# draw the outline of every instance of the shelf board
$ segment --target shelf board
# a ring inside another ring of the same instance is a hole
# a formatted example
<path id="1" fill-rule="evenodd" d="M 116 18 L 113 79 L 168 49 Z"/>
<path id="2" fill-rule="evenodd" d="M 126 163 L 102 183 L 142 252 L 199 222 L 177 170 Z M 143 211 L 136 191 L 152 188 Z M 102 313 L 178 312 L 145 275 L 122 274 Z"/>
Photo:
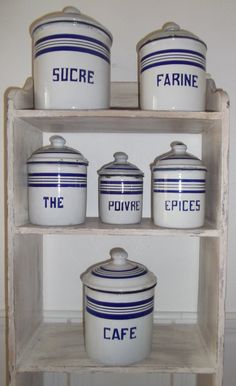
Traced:
<path id="1" fill-rule="evenodd" d="M 217 237 L 221 234 L 219 230 L 207 223 L 206 223 L 204 227 L 193 229 L 174 229 L 157 227 L 153 224 L 152 220 L 148 218 L 144 218 L 140 224 L 128 225 L 104 224 L 98 218 L 88 217 L 84 224 L 73 226 L 40 226 L 29 224 L 15 227 L 15 232 L 19 234 L 43 234 L 47 235 L 51 234 L 86 235 L 91 235 L 130 236 L 176 236 L 199 237 Z"/>
<path id="2" fill-rule="evenodd" d="M 107 110 L 14 110 L 15 117 L 23 120 L 45 132 L 99 132 L 103 133 L 122 132 L 122 133 L 129 132 L 144 133 L 157 132 L 195 133 L 200 133 L 209 128 L 215 131 L 216 125 L 216 121 L 220 121 L 223 115 L 219 112 L 191 112 L 169 111 L 154 111 L 134 109 L 109 109 Z"/>
<path id="3" fill-rule="evenodd" d="M 96 372 L 129 373 L 156 373 L 160 372 L 171 373 L 191 373 L 212 374 L 216 371 L 216 367 L 206 349 L 197 325 L 181 324 L 159 325 L 155 325 L 153 335 L 153 345 L 151 355 L 145 360 L 139 363 L 123 367 L 109 366 L 97 363 L 89 359 L 84 347 L 83 328 L 81 324 L 65 323 L 52 323 L 48 324 L 42 324 L 37 332 L 24 351 L 18 363 L 17 368 L 17 372 L 67 372 L 92 373 Z"/>

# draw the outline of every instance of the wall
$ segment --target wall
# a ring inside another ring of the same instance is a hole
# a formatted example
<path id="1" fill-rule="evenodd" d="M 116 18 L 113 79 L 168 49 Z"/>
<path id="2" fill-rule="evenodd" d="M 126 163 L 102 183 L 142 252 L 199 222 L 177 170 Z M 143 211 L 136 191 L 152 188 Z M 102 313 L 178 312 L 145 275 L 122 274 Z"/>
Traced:
<path id="1" fill-rule="evenodd" d="M 208 71 L 215 80 L 217 85 L 229 92 L 231 103 L 231 143 L 230 166 L 230 202 L 229 235 L 228 281 L 226 311 L 230 326 L 226 341 L 227 346 L 225 386 L 231 386 L 235 375 L 235 369 L 231 364 L 231 358 L 235 358 L 232 350 L 235 350 L 235 338 L 230 338 L 234 331 L 236 310 L 236 261 L 235 256 L 236 240 L 234 236 L 236 213 L 233 198 L 236 192 L 236 170 L 235 153 L 233 147 L 236 137 L 234 128 L 236 124 L 236 112 L 234 107 L 236 98 L 236 82 L 234 74 L 236 59 L 235 51 L 232 46 L 232 40 L 236 33 L 235 15 L 236 9 L 236 3 L 232 0 L 180 0 L 176 2 L 169 0 L 145 0 L 128 0 L 124 2 L 116 0 L 110 0 L 90 1 L 82 0 L 78 3 L 72 0 L 71 5 L 80 7 L 83 12 L 95 18 L 113 32 L 114 42 L 112 49 L 112 81 L 136 80 L 136 51 L 135 47 L 138 40 L 150 32 L 161 27 L 167 21 L 174 20 L 184 28 L 190 30 L 202 38 L 208 44 L 207 65 Z M 31 75 L 31 40 L 28 29 L 32 21 L 46 13 L 61 9 L 69 3 L 65 1 L 49 0 L 0 0 L 0 38 L 1 57 L 0 90 L 2 101 L 5 89 L 11 86 L 22 87 L 26 78 Z M 0 316 L 4 316 L 4 235 L 3 231 L 4 221 L 4 212 L 3 195 L 4 191 L 3 174 L 3 166 L 0 170 L 0 277 Z M 50 287 L 55 262 L 51 259 L 47 261 L 46 279 L 47 291 L 45 298 L 45 307 L 48 312 L 58 310 L 64 304 L 56 304 L 56 291 L 60 286 L 60 280 L 57 287 Z M 176 311 L 180 311 L 182 306 L 189 312 L 194 312 L 195 307 L 194 298 L 196 291 L 196 285 L 192 282 L 191 289 L 191 297 L 179 302 Z M 190 281 L 197 269 L 196 263 L 188 267 Z M 0 165 L 3 165 L 3 129 L 0 133 L 1 158 Z M 76 297 L 71 297 L 70 310 L 76 307 Z M 48 255 L 53 247 L 45 240 L 45 248 Z M 69 280 L 64 284 L 72 291 L 76 278 L 71 284 Z M 197 152 L 197 146 L 195 142 L 189 145 L 192 152 Z M 2 104 L 0 119 L 3 127 L 4 108 Z M 153 145 L 151 155 L 158 154 L 159 149 Z M 110 160 L 111 152 L 106 151 L 106 161 Z M 165 138 L 162 149 L 169 142 Z M 184 257 L 183 264 L 187 263 L 187 256 Z M 178 280 L 182 281 L 182 276 L 180 271 Z M 138 165 L 138 159 L 131 160 Z M 101 250 L 101 256 L 104 256 L 105 250 Z M 77 147 L 81 149 L 82 142 Z M 133 251 L 137 256 L 137 249 Z M 63 265 L 60 272 L 64 272 Z M 96 253 L 96 244 L 93 249 Z M 64 298 L 65 303 L 69 300 Z M 67 138 L 72 141 L 72 137 Z"/>

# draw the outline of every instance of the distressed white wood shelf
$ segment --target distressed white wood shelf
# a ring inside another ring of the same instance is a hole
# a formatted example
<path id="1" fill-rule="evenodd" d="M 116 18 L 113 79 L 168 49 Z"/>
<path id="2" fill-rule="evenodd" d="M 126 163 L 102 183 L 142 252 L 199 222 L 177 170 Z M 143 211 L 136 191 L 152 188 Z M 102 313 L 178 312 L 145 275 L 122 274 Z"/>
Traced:
<path id="1" fill-rule="evenodd" d="M 226 276 L 228 199 L 229 103 L 227 95 L 223 90 L 216 89 L 213 81 L 208 79 L 206 112 L 142 111 L 138 109 L 137 83 L 112 83 L 111 110 L 33 110 L 33 80 L 29 79 L 23 89 L 10 89 L 6 95 L 7 191 L 7 256 L 8 278 L 8 350 L 9 386 L 43 386 L 43 372 L 76 373 L 110 372 L 115 373 L 187 373 L 196 374 L 196 386 L 222 386 L 224 337 L 224 315 Z M 153 339 L 153 348 L 151 356 L 141 363 L 125 367 L 109 367 L 94 363 L 88 358 L 84 348 L 82 326 L 77 324 L 45 324 L 43 318 L 43 238 L 51 235 L 83 237 L 87 235 L 110 236 L 128 237 L 133 236 L 152 236 L 154 241 L 160 237 L 194 237 L 199 239 L 199 260 L 197 322 L 193 324 L 177 324 L 155 325 Z M 122 134 L 131 133 L 135 135 L 152 133 L 158 136 L 165 133 L 176 134 L 199 134 L 201 138 L 202 158 L 207 167 L 206 221 L 204 227 L 197 229 L 167 229 L 155 227 L 149 218 L 143 219 L 141 223 L 134 226 L 113 226 L 101 223 L 98 218 L 87 218 L 83 225 L 72 227 L 40 227 L 29 224 L 27 190 L 27 178 L 26 161 L 33 151 L 43 145 L 43 134 L 48 132 L 69 133 L 101 133 Z"/>

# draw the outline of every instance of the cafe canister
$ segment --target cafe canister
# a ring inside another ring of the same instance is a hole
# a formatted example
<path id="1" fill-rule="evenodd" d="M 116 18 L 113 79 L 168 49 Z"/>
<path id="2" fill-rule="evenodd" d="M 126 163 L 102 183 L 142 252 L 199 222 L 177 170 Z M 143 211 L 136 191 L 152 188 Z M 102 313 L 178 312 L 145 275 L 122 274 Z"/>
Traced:
<path id="1" fill-rule="evenodd" d="M 95 20 L 81 13 L 77 8 L 71 7 L 67 7 L 62 11 L 48 14 L 37 20 L 31 26 L 30 31 L 33 42 L 33 66 L 34 94 L 35 108 L 40 109 L 104 109 L 109 107 L 110 103 L 110 50 L 112 43 L 112 36 L 108 29 Z"/>
<path id="2" fill-rule="evenodd" d="M 87 168 L 88 162 L 80 152 L 65 145 L 66 141 L 63 137 L 55 135 L 50 138 L 50 145 L 41 148 L 35 151 L 27 161 L 28 171 L 28 190 L 29 212 L 29 220 L 32 224 L 41 225 L 62 225 L 74 225 L 84 223 L 86 214 L 87 184 Z"/>
<path id="3" fill-rule="evenodd" d="M 152 335 L 154 300 L 154 292 L 157 281 L 156 276 L 143 265 L 129 260 L 127 252 L 122 248 L 114 248 L 110 251 L 111 259 L 89 268 L 81 277 L 84 287 L 85 346 L 89 357 L 101 363 L 111 365 L 126 365 L 144 360 L 150 353 L 152 348 Z"/>
<path id="4" fill-rule="evenodd" d="M 139 99 L 141 109 L 154 110 L 171 110 L 194 111 L 204 111 L 206 108 L 206 53 L 207 49 L 206 45 L 202 40 L 192 33 L 180 28 L 181 27 L 172 21 L 163 25 L 162 29 L 152 32 L 137 43 L 139 83 Z"/>
<path id="5" fill-rule="evenodd" d="M 113 224 L 133 224 L 140 223 L 142 218 L 143 194 L 143 172 L 136 166 L 128 162 L 128 155 L 123 152 L 115 152 L 113 161 L 105 165 L 98 171 L 99 177 L 98 189 L 99 199 L 99 215 L 102 222 Z"/>
<path id="6" fill-rule="evenodd" d="M 183 142 L 172 142 L 170 151 L 161 156 L 157 157 L 152 166 L 152 211 L 154 224 L 158 226 L 170 228 L 196 228 L 204 225 L 205 213 L 206 168 L 201 160 L 186 151 L 187 147 Z"/>

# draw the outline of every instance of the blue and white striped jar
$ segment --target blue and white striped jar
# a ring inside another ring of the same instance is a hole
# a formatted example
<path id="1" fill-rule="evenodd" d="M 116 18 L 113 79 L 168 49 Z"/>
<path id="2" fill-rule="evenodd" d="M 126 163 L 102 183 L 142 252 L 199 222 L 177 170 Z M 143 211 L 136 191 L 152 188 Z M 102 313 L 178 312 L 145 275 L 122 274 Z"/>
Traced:
<path id="1" fill-rule="evenodd" d="M 51 145 L 43 147 L 35 151 L 27 161 L 28 173 L 28 191 L 29 213 L 29 221 L 33 224 L 40 225 L 59 226 L 80 224 L 85 221 L 86 211 L 87 189 L 87 168 L 88 162 L 79 151 L 65 146 L 65 138 L 55 135 L 50 138 Z"/>
<path id="2" fill-rule="evenodd" d="M 140 361 L 144 359 L 150 354 L 152 346 L 152 335 L 154 300 L 154 292 L 157 281 L 156 276 L 143 265 L 127 260 L 128 254 L 123 248 L 115 248 L 110 251 L 111 259 L 90 268 L 80 277 L 84 285 L 84 295 L 85 339 L 86 350 L 90 358 L 102 363 L 112 365 L 126 365 Z"/>
<path id="3" fill-rule="evenodd" d="M 120 152 L 114 153 L 114 161 L 104 166 L 98 171 L 99 177 L 99 215 L 102 222 L 113 224 L 133 224 L 140 223 L 142 218 L 143 194 L 143 172 L 134 165 L 128 162 L 128 157 L 126 153 Z"/>
<path id="4" fill-rule="evenodd" d="M 104 109 L 109 107 L 110 103 L 110 50 L 112 43 L 112 35 L 108 30 L 95 20 L 87 16 L 82 14 L 75 7 L 66 7 L 63 11 L 49 14 L 35 21 L 31 26 L 30 30 L 33 41 L 33 68 L 35 108 L 40 109 Z"/>
<path id="5" fill-rule="evenodd" d="M 174 142 L 171 144 L 172 150 L 162 156 L 156 158 L 152 167 L 152 211 L 154 224 L 158 226 L 170 228 L 196 228 L 204 225 L 205 215 L 206 169 L 202 162 L 196 157 L 186 152 L 187 146 L 180 142 Z"/>
<path id="6" fill-rule="evenodd" d="M 139 74 L 139 88 L 140 92 L 139 99 L 141 109 L 158 110 L 204 111 L 206 108 L 206 52 L 207 48 L 204 42 L 195 35 L 186 30 L 182 30 L 177 24 L 171 22 L 165 24 L 162 29 L 151 33 L 144 38 L 137 44 Z"/>

